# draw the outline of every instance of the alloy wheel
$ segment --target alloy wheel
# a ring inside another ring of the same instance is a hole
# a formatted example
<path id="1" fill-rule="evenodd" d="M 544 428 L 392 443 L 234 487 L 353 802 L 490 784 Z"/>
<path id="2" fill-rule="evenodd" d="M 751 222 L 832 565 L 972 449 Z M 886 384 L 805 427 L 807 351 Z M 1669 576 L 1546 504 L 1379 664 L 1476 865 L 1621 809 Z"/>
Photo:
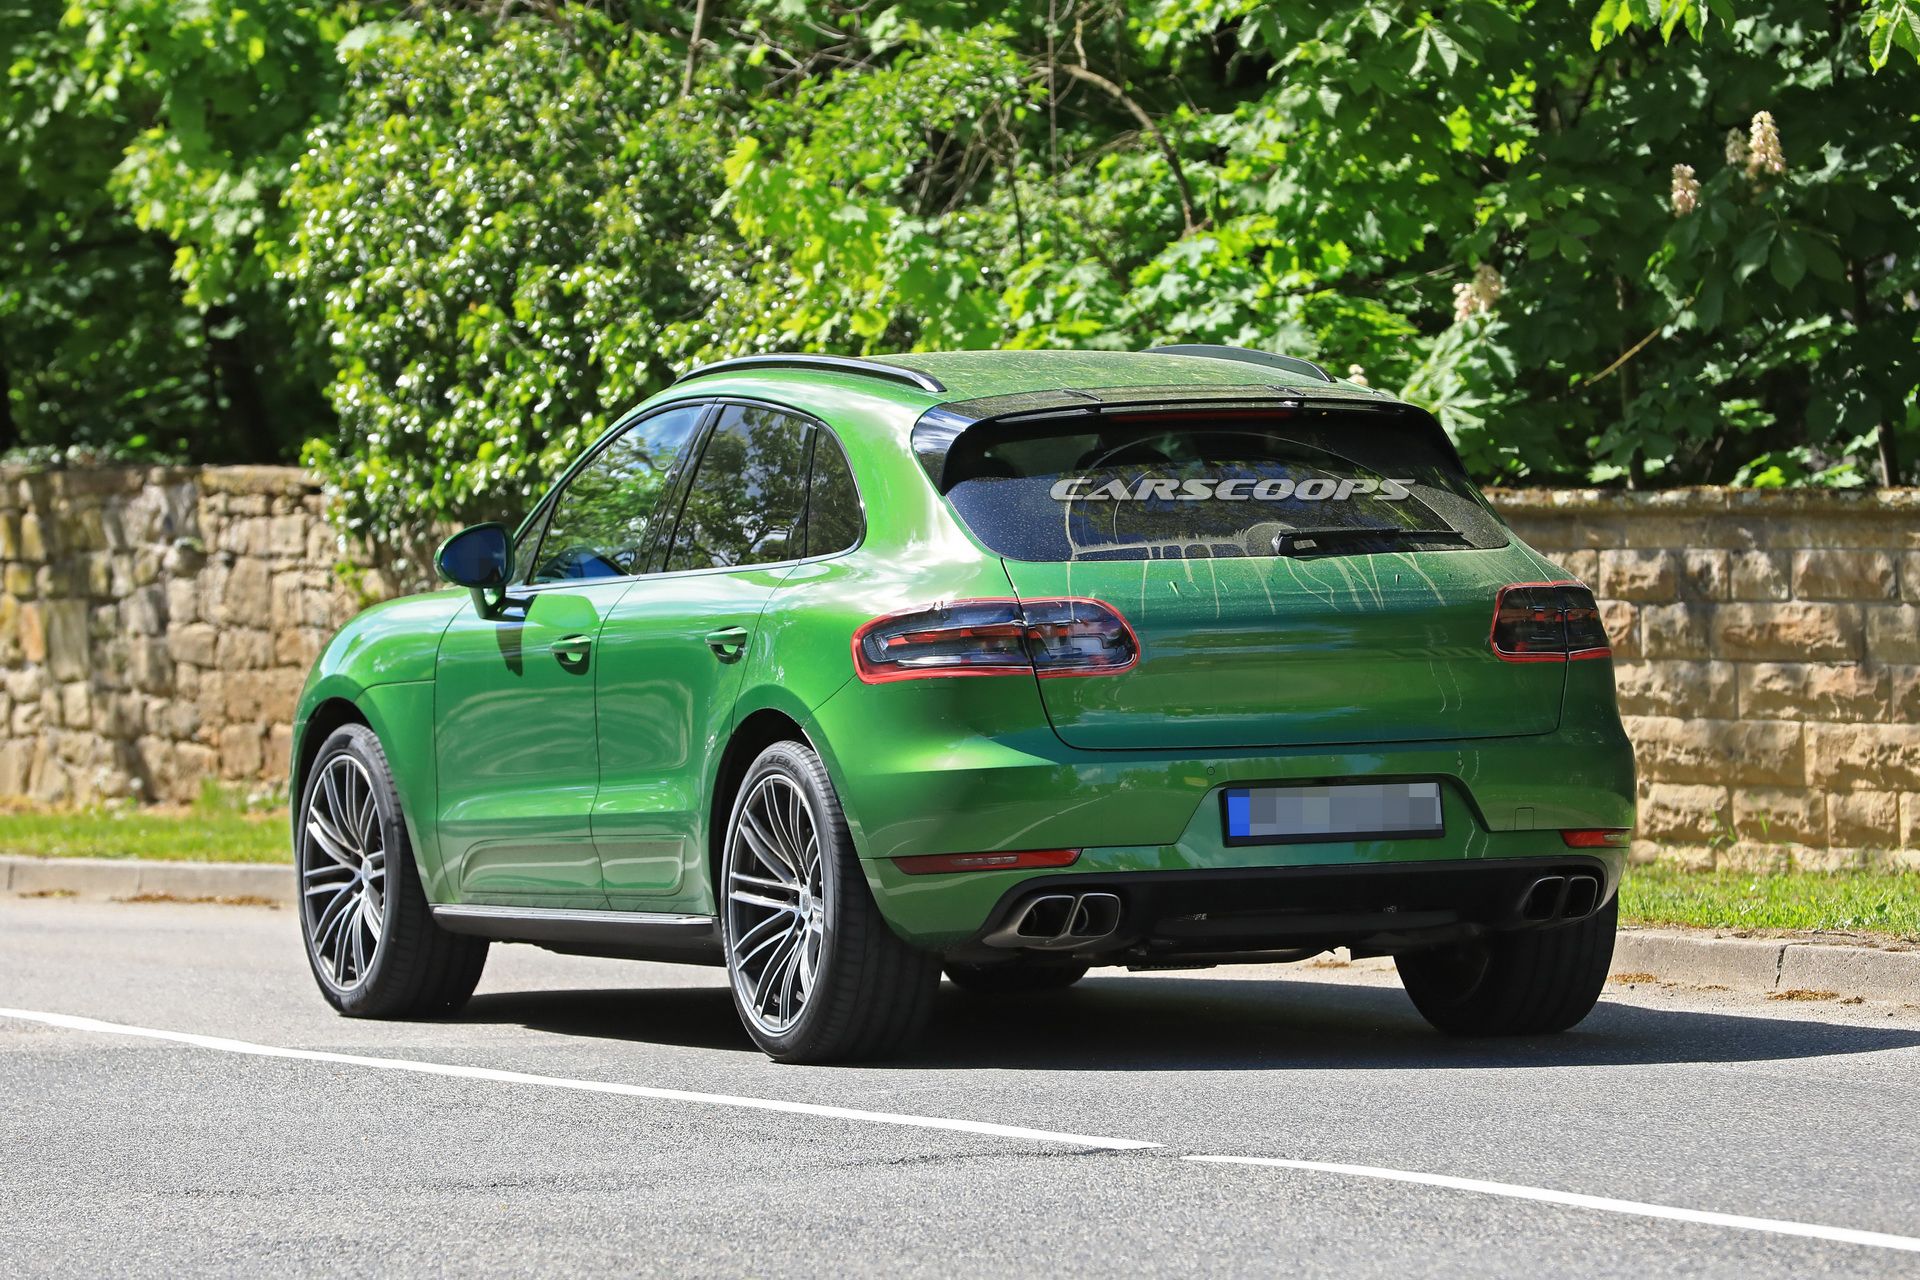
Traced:
<path id="1" fill-rule="evenodd" d="M 370 776 L 361 761 L 344 752 L 327 760 L 310 792 L 302 820 L 301 861 L 302 909 L 309 943 L 320 968 L 339 989 L 351 989 L 364 981 L 379 953 L 386 922 L 387 880 L 386 851 L 381 816 Z"/>
<path id="2" fill-rule="evenodd" d="M 779 1034 L 791 1028 L 804 1011 L 819 975 L 826 926 L 823 857 L 810 806 L 797 784 L 782 774 L 769 774 L 758 781 L 740 808 L 727 854 L 726 931 L 730 972 L 744 1011 L 764 1033 Z"/>

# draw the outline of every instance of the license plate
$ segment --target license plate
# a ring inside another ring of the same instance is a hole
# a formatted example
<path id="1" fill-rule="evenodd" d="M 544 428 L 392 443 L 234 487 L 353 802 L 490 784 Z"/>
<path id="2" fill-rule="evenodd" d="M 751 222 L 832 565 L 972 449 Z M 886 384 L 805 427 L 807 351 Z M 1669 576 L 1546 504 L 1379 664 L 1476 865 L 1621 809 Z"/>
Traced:
<path id="1" fill-rule="evenodd" d="M 1445 834 L 1438 782 L 1396 782 L 1268 787 L 1228 788 L 1223 797 L 1226 842 L 1230 844 L 1294 843 L 1389 838 L 1433 838 Z"/>

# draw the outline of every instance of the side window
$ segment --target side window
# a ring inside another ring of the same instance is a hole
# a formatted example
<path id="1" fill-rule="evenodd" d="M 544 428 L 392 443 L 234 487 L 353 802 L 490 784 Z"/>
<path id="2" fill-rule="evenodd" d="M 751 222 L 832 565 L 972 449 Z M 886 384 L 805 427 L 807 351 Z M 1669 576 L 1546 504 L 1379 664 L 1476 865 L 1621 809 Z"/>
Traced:
<path id="1" fill-rule="evenodd" d="M 610 442 L 577 472 L 558 496 L 532 564 L 531 582 L 538 583 L 631 576 L 643 571 L 654 516 L 661 505 L 673 465 L 706 412 L 706 405 L 693 405 L 662 412 L 643 419 Z"/>
<path id="2" fill-rule="evenodd" d="M 687 495 L 667 569 L 674 570 L 743 566 L 798 558 L 801 552 L 794 535 L 804 507 L 808 425 L 792 415 L 759 406 L 730 405 L 723 408 L 707 440 Z"/>
<path id="3" fill-rule="evenodd" d="M 860 542 L 863 531 L 863 517 L 859 494 L 844 452 L 831 433 L 823 429 L 815 429 L 806 517 L 805 555 L 812 556 L 831 554 L 850 549 Z"/>

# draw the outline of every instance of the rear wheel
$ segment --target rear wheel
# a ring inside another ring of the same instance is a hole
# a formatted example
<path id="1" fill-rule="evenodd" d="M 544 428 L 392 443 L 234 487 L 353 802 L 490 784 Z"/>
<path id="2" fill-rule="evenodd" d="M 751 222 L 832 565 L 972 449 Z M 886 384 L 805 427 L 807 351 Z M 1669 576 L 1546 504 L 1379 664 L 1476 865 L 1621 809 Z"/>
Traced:
<path id="1" fill-rule="evenodd" d="M 308 773 L 295 834 L 302 933 L 311 969 L 324 997 L 340 1012 L 355 1017 L 388 1018 L 447 1013 L 464 1006 L 478 983 L 487 953 L 487 941 L 449 934 L 435 924 L 420 884 L 391 772 L 377 736 L 363 725 L 347 725 L 334 732 L 322 746 Z"/>
<path id="2" fill-rule="evenodd" d="M 1079 981 L 1088 972 L 1089 966 L 1082 962 L 1049 963 L 1024 960 L 983 963 L 949 962 L 945 968 L 946 975 L 955 985 L 970 993 L 982 995 L 1019 995 L 1063 990 Z"/>
<path id="3" fill-rule="evenodd" d="M 1551 928 L 1495 934 L 1468 942 L 1396 956 L 1396 965 L 1406 990 L 1419 1012 L 1440 1031 L 1463 1036 L 1496 1036 L 1552 1033 L 1566 1030 L 1581 1021 L 1596 1005 L 1609 971 L 1617 924 L 1618 895 L 1591 917 Z"/>
<path id="4" fill-rule="evenodd" d="M 860 869 L 837 797 L 817 755 L 803 744 L 787 741 L 767 747 L 748 770 L 736 795 L 724 845 L 719 892 L 723 939 L 735 1006 L 754 1043 L 778 1062 L 813 1063 L 880 1057 L 900 1050 L 924 1028 L 938 980 L 938 958 L 902 942 L 881 917 Z"/>

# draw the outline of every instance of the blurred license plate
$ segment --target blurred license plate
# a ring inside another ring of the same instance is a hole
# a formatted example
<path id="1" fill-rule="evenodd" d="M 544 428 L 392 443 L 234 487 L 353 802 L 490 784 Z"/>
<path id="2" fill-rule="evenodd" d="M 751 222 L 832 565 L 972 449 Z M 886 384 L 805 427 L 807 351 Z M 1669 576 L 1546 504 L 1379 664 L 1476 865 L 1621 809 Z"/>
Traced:
<path id="1" fill-rule="evenodd" d="M 1429 838 L 1444 835 L 1439 783 L 1434 781 L 1275 787 L 1228 788 L 1223 795 L 1226 840 L 1230 844 L 1284 843 L 1376 838 Z"/>

